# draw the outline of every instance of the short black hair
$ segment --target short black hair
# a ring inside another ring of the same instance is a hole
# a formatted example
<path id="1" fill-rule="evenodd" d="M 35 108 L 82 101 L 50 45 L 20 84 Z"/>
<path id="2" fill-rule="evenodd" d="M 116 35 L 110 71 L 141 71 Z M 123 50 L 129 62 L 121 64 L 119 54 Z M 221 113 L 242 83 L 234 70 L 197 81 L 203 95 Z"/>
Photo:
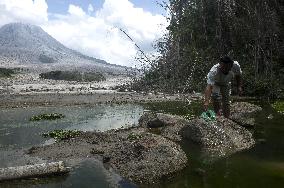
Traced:
<path id="1" fill-rule="evenodd" d="M 226 64 L 233 63 L 233 61 L 229 56 L 225 56 L 221 58 L 220 61 L 221 62 L 225 63 Z"/>

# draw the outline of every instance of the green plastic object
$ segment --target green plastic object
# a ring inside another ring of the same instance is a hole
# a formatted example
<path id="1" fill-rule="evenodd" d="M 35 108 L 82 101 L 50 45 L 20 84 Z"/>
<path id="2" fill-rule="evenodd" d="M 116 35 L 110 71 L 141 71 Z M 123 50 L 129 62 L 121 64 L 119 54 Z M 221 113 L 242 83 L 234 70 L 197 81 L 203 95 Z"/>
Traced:
<path id="1" fill-rule="evenodd" d="M 209 110 L 205 112 L 204 111 L 201 115 L 201 118 L 205 120 L 206 121 L 215 121 L 216 119 L 216 115 L 214 111 L 210 110 Z"/>

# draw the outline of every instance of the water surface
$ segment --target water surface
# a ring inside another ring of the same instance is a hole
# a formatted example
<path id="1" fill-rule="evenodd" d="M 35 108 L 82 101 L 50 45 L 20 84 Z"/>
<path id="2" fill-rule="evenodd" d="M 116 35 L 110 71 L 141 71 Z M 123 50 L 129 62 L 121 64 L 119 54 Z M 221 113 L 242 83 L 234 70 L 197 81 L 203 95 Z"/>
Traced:
<path id="1" fill-rule="evenodd" d="M 264 110 L 256 116 L 256 129 L 250 129 L 254 136 L 257 142 L 254 148 L 234 154 L 228 157 L 213 161 L 201 155 L 200 148 L 191 142 L 183 142 L 182 147 L 188 156 L 189 164 L 187 168 L 173 178 L 166 178 L 159 184 L 153 186 L 155 187 L 178 188 L 182 187 L 199 188 L 231 187 L 236 188 L 283 187 L 284 183 L 284 116 L 272 109 L 270 105 L 264 104 L 260 104 Z M 10 159 L 3 159 L 3 152 L 45 143 L 46 139 L 41 136 L 41 133 L 55 129 L 76 129 L 86 131 L 98 130 L 103 131 L 111 129 L 130 126 L 136 123 L 144 110 L 169 113 L 181 115 L 192 114 L 198 115 L 202 112 L 201 103 L 163 102 L 143 105 L 135 104 L 111 105 L 99 105 L 91 107 L 36 107 L 24 109 L 4 109 L 0 110 L 0 150 L 0 165 L 2 165 Z M 108 180 L 101 168 L 91 163 L 87 162 L 77 167 L 69 176 L 46 178 L 37 182 L 27 181 L 14 183 L 10 183 L 8 187 L 85 187 L 109 187 L 110 185 Z M 53 113 L 53 112 L 65 114 L 66 118 L 54 121 L 29 122 L 29 118 L 33 115 L 43 113 Z M 269 114 L 273 119 L 268 118 Z"/>
<path id="2" fill-rule="evenodd" d="M 22 150 L 25 150 L 35 145 L 46 144 L 53 141 L 42 136 L 43 133 L 57 129 L 71 130 L 92 131 L 103 131 L 136 125 L 137 125 L 139 117 L 142 115 L 144 107 L 137 105 L 130 104 L 116 105 L 109 105 L 103 104 L 101 105 L 90 106 L 56 107 L 34 107 L 26 108 L 4 109 L 0 109 L 0 167 L 16 166 L 23 163 L 22 154 L 23 156 Z M 17 187 L 42 187 L 46 188 L 65 187 L 96 187 L 105 188 L 110 187 L 111 183 L 109 177 L 101 166 L 91 161 L 86 161 L 79 165 L 68 175 L 57 177 L 45 178 L 37 180 L 30 180 L 9 182 L 0 184 L 0 187 L 14 188 Z M 28 119 L 35 115 L 44 114 L 46 113 L 60 113 L 65 115 L 65 118 L 51 121 L 46 120 L 33 122 Z"/>

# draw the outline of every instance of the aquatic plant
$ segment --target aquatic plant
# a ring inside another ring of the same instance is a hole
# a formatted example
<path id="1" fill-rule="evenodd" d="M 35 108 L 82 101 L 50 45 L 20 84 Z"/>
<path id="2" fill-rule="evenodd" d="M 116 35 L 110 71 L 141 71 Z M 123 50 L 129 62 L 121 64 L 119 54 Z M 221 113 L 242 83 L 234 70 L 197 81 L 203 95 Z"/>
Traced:
<path id="1" fill-rule="evenodd" d="M 65 117 L 65 115 L 56 113 L 51 113 L 53 114 L 42 114 L 34 116 L 30 118 L 30 121 L 34 121 L 47 120 L 52 120 L 61 119 Z"/>
<path id="2" fill-rule="evenodd" d="M 80 131 L 76 130 L 53 130 L 55 131 L 51 131 L 47 133 L 43 133 L 42 136 L 45 137 L 50 137 L 55 139 L 56 141 L 65 140 L 67 139 L 76 137 L 80 135 Z"/>

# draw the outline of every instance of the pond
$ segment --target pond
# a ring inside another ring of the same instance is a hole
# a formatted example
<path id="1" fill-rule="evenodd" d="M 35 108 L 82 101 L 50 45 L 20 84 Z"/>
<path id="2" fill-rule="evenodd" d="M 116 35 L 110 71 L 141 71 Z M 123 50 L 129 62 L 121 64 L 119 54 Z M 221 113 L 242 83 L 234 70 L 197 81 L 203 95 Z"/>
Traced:
<path id="1" fill-rule="evenodd" d="M 256 144 L 253 148 L 213 162 L 209 159 L 201 155 L 200 150 L 196 145 L 189 142 L 182 143 L 182 146 L 188 155 L 189 165 L 180 175 L 170 180 L 162 182 L 158 187 L 174 188 L 185 187 L 195 188 L 220 187 L 241 188 L 248 187 L 250 188 L 283 187 L 284 183 L 284 114 L 279 113 L 268 104 L 251 101 L 251 102 L 263 107 L 263 111 L 256 115 L 256 127 L 251 130 L 256 140 Z M 193 109 L 190 111 L 200 112 L 198 105 L 193 105 Z M 177 114 L 179 114 L 183 111 L 188 111 L 184 104 L 184 108 L 177 110 Z"/>
<path id="2" fill-rule="evenodd" d="M 143 112 L 143 107 L 138 105 L 125 104 L 123 105 L 100 105 L 85 107 L 80 106 L 66 107 L 37 107 L 27 108 L 5 109 L 0 110 L 0 148 L 6 148 L 4 147 L 14 148 L 25 147 L 40 143 L 47 140 L 41 136 L 42 133 L 57 129 L 79 130 L 86 131 L 105 131 L 107 130 L 121 128 L 122 126 L 127 127 L 137 124 L 139 118 Z M 30 121 L 30 118 L 35 115 L 44 114 L 47 113 L 57 113 L 65 115 L 65 118 L 51 121 L 46 120 L 40 121 Z"/>
<path id="3" fill-rule="evenodd" d="M 22 153 L 17 151 L 23 149 L 27 149 L 35 145 L 52 143 L 55 140 L 44 138 L 41 134 L 56 129 L 90 131 L 104 131 L 124 127 L 126 128 L 138 123 L 138 119 L 142 115 L 144 108 L 139 105 L 128 104 L 118 105 L 107 105 L 102 105 L 89 106 L 47 107 L 34 107 L 26 108 L 4 109 L 0 109 L 0 167 L 14 166 L 18 164 L 22 164 L 25 159 L 21 159 Z M 87 161 L 75 168 L 70 175 L 57 178 L 45 178 L 39 181 L 17 181 L 10 183 L 0 184 L 0 187 L 46 187 L 50 188 L 55 187 L 90 187 L 90 185 L 97 187 L 109 187 L 110 183 L 101 166 L 91 161 Z M 31 116 L 48 113 L 57 113 L 64 114 L 66 118 L 50 121 L 46 120 L 40 121 L 30 121 Z"/>
<path id="4" fill-rule="evenodd" d="M 272 108 L 267 104 L 259 104 L 265 109 L 257 115 L 257 124 L 255 129 L 251 129 L 257 142 L 253 148 L 216 161 L 213 161 L 201 155 L 199 147 L 189 142 L 182 143 L 182 146 L 188 155 L 189 166 L 172 179 L 164 179 L 162 183 L 154 186 L 157 187 L 191 187 L 189 188 L 209 187 L 282 187 L 284 183 L 284 116 Z M 193 103 L 189 105 L 181 102 L 162 102 L 164 103 L 139 104 L 105 105 L 64 107 L 35 107 L 23 109 L 0 109 L 0 166 L 3 166 L 14 163 L 4 154 L 22 148 L 28 148 L 34 145 L 47 143 L 47 139 L 43 138 L 41 133 L 56 129 L 74 129 L 86 131 L 98 130 L 103 131 L 115 128 L 127 127 L 137 123 L 144 110 L 164 112 L 181 115 L 190 114 L 200 114 L 202 110 L 200 103 Z M 87 161 L 74 169 L 71 174 L 67 176 L 46 178 L 35 181 L 18 181 L 7 184 L 0 184 L 0 187 L 98 187 L 110 187 L 109 181 L 102 169 L 99 165 Z M 65 118 L 53 121 L 30 122 L 29 117 L 43 113 L 56 113 L 65 114 Z M 125 183 L 122 187 L 131 187 Z"/>

